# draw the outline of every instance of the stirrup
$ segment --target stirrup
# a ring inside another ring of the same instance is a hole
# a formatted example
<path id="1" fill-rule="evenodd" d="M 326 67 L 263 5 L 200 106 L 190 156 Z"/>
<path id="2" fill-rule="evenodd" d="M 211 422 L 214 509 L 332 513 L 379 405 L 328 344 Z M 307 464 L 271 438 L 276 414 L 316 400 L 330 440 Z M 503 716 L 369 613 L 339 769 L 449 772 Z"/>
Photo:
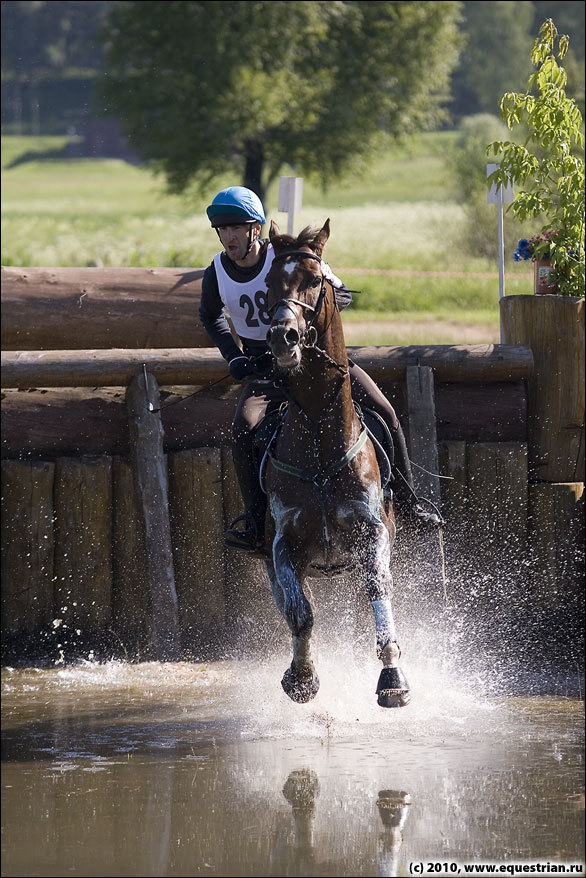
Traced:
<path id="1" fill-rule="evenodd" d="M 257 551 L 263 548 L 265 539 L 259 538 L 257 526 L 252 518 L 246 514 L 242 514 L 234 520 L 224 534 L 224 541 L 228 546 L 249 551 Z M 240 522 L 245 522 L 245 528 L 241 530 L 234 527 Z"/>
<path id="2" fill-rule="evenodd" d="M 409 516 L 414 523 L 424 526 L 437 527 L 441 527 L 445 525 L 445 521 L 434 504 L 425 498 L 418 498 L 412 505 L 409 510 Z M 431 508 L 431 511 L 427 511 L 422 507 L 422 503 L 428 504 Z"/>

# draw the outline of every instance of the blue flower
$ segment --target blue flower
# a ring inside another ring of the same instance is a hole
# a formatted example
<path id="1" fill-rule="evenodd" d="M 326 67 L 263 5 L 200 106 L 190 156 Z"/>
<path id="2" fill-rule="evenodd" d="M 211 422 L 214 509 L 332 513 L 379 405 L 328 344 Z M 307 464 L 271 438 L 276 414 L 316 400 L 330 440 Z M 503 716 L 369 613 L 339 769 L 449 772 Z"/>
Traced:
<path id="1" fill-rule="evenodd" d="M 514 260 L 518 262 L 524 260 L 528 260 L 532 258 L 532 248 L 530 243 L 528 239 L 520 239 L 517 248 L 514 252 L 513 256 Z"/>

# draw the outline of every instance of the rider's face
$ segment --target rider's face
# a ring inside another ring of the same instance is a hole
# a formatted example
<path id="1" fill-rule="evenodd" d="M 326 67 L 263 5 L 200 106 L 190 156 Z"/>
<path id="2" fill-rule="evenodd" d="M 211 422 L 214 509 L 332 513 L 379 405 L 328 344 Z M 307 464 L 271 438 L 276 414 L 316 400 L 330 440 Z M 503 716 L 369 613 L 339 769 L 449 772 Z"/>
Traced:
<path id="1" fill-rule="evenodd" d="M 251 228 L 251 224 L 239 224 L 237 225 L 229 225 L 219 226 L 218 230 L 221 242 L 229 258 L 237 262 L 244 259 L 247 254 L 249 243 L 249 231 Z M 253 224 L 253 240 L 257 226 Z"/>

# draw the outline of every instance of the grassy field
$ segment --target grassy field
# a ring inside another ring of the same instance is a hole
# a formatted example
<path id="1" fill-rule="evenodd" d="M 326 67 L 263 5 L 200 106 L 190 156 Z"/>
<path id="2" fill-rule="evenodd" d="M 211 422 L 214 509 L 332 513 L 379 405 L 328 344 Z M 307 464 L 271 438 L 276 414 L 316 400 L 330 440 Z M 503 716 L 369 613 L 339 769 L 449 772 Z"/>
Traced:
<path id="1" fill-rule="evenodd" d="M 459 243 L 466 214 L 456 200 L 446 160 L 453 134 L 445 132 L 421 136 L 409 148 L 395 149 L 382 156 L 363 178 L 356 176 L 332 187 L 326 194 L 309 181 L 304 181 L 303 210 L 295 217 L 295 228 L 321 224 L 329 215 L 332 230 L 325 257 L 350 288 L 362 291 L 344 317 L 349 344 L 465 343 L 498 341 L 498 265 L 465 253 Z M 164 185 L 146 170 L 117 160 L 42 158 L 63 148 L 64 138 L 30 138 L 2 137 L 2 264 L 30 266 L 85 265 L 122 266 L 205 266 L 217 250 L 217 239 L 210 229 L 203 210 L 215 192 L 229 181 L 217 180 L 203 196 L 176 197 L 165 194 Z M 530 293 L 533 287 L 526 266 L 520 267 L 511 261 L 507 265 L 507 293 Z M 286 231 L 287 215 L 276 212 L 278 182 L 273 185 L 267 196 L 268 215 Z M 29 160 L 17 162 L 26 153 Z"/>

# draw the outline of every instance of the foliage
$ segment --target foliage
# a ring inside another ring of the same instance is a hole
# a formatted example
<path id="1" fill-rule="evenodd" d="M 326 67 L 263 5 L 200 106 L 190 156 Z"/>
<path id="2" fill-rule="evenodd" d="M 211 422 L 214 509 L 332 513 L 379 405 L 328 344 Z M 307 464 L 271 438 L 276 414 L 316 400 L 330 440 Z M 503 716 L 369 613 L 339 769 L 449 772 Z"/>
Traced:
<path id="1" fill-rule="evenodd" d="M 552 231 L 544 233 L 540 233 L 533 236 L 529 239 L 524 238 L 519 240 L 518 245 L 513 255 L 515 261 L 537 260 L 537 259 L 550 257 L 550 245 L 552 237 L 556 237 Z"/>
<path id="2" fill-rule="evenodd" d="M 457 189 L 458 198 L 465 212 L 466 222 L 461 228 L 460 246 L 463 251 L 473 253 L 494 261 L 498 259 L 497 215 L 494 204 L 487 203 L 486 182 L 486 143 L 492 139 L 505 137 L 507 131 L 506 126 L 498 117 L 486 113 L 465 117 L 460 123 L 455 141 L 447 153 L 447 163 L 452 173 Z M 505 217 L 504 229 L 505 251 L 513 248 L 519 236 L 518 222 L 512 217 Z"/>
<path id="3" fill-rule="evenodd" d="M 559 36 L 552 19 L 548 19 L 543 24 L 533 46 L 531 61 L 538 70 L 529 77 L 526 94 L 506 93 L 501 100 L 501 114 L 509 128 L 525 123 L 529 133 L 524 143 L 509 141 L 493 141 L 486 152 L 500 159 L 500 168 L 488 178 L 489 184 L 506 185 L 509 180 L 520 188 L 509 208 L 520 221 L 538 218 L 544 222 L 540 231 L 544 234 L 551 232 L 550 249 L 552 276 L 561 295 L 583 296 L 585 291 L 584 268 L 584 137 L 582 117 L 574 101 L 567 97 L 565 90 L 566 74 L 556 59 L 562 60 L 568 47 L 568 36 Z"/>
<path id="4" fill-rule="evenodd" d="M 193 182 L 201 188 L 214 176 L 231 173 L 232 182 L 243 182 L 264 197 L 268 186 L 286 163 L 298 174 L 318 176 L 324 185 L 360 164 L 378 148 L 385 132 L 396 138 L 432 125 L 441 118 L 440 106 L 457 53 L 458 2 L 310 2 L 156 2 L 121 2 L 113 11 L 105 37 L 106 67 L 103 94 L 113 114 L 121 116 L 133 148 L 166 178 L 171 192 L 182 192 Z"/>

